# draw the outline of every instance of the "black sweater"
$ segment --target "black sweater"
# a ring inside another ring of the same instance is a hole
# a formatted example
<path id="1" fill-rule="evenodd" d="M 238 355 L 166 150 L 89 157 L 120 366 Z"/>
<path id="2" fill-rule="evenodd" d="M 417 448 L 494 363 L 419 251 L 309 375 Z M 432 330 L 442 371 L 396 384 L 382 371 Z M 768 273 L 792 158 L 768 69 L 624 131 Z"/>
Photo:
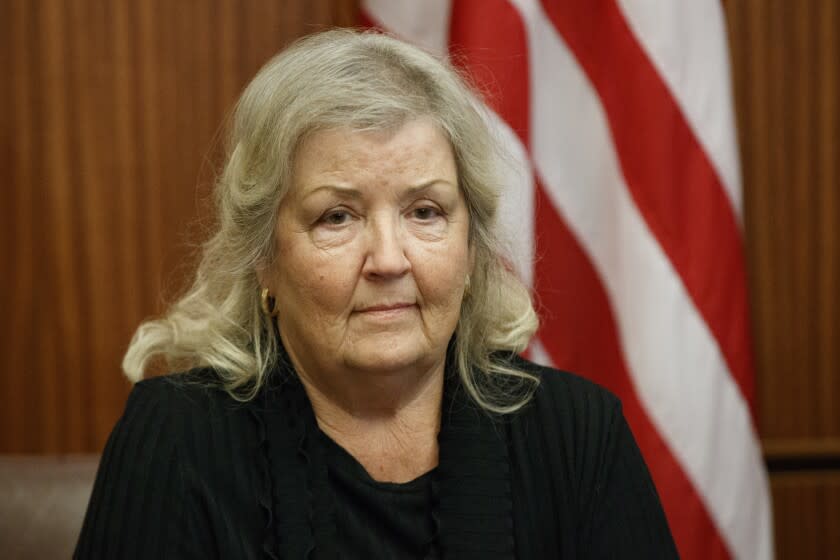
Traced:
<path id="1" fill-rule="evenodd" d="M 239 404 L 221 390 L 201 387 L 214 378 L 208 369 L 138 382 L 105 448 L 76 552 L 79 558 L 333 558 L 342 556 L 335 524 L 335 495 L 330 486 L 324 446 L 306 394 L 293 372 L 274 371 L 257 399 Z M 472 405 L 450 371 L 447 377 L 439 438 L 440 461 L 435 473 L 437 548 L 445 558 L 672 558 L 678 556 L 653 484 L 616 399 L 611 393 L 581 378 L 514 358 L 516 365 L 537 375 L 542 380 L 531 403 L 515 414 L 493 418 Z"/>

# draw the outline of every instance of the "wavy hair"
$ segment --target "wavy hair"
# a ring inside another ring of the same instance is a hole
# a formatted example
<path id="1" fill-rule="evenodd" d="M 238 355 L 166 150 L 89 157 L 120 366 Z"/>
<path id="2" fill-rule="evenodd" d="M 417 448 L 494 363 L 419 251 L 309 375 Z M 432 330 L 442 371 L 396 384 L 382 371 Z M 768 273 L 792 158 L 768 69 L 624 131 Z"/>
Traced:
<path id="1" fill-rule="evenodd" d="M 511 365 L 510 354 L 523 351 L 538 325 L 529 292 L 510 268 L 497 233 L 496 218 L 504 154 L 487 125 L 481 103 L 458 72 L 449 63 L 385 34 L 333 29 L 298 40 L 267 63 L 245 89 L 236 106 L 226 148 L 226 162 L 215 184 L 216 231 L 204 244 L 192 284 L 162 317 L 144 322 L 138 328 L 122 361 L 123 372 L 133 381 L 141 379 L 152 358 L 164 358 L 169 368 L 210 367 L 217 373 L 220 385 L 235 399 L 246 402 L 258 393 L 267 375 L 276 364 L 279 343 L 272 319 L 261 312 L 257 268 L 276 259 L 274 235 L 279 204 L 289 189 L 293 158 L 302 139 L 314 131 L 338 127 L 366 130 L 389 129 L 414 118 L 431 118 L 447 136 L 453 149 L 459 181 L 470 215 L 469 242 L 476 255 L 469 290 L 463 300 L 452 349 L 463 387 L 477 404 L 490 412 L 509 413 L 526 404 L 539 381 L 534 376 Z"/>

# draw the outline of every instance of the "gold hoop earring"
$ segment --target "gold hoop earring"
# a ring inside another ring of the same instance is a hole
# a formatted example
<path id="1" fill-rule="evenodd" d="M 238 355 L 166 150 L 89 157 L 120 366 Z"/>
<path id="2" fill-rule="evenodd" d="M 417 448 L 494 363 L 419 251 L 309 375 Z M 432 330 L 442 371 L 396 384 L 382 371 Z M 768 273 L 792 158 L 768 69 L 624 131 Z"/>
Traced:
<path id="1" fill-rule="evenodd" d="M 264 314 L 270 317 L 275 317 L 277 314 L 275 302 L 275 298 L 271 296 L 268 288 L 263 288 L 261 292 L 261 308 Z"/>

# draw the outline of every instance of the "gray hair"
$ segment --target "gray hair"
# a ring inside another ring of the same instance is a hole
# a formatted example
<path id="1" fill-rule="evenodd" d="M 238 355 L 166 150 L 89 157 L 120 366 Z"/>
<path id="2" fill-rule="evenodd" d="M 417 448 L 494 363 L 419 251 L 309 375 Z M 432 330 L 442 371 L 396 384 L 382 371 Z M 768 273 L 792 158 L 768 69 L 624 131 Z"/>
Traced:
<path id="1" fill-rule="evenodd" d="M 417 48 L 380 33 L 333 30 L 302 38 L 269 61 L 245 89 L 235 110 L 227 148 L 227 161 L 214 189 L 218 229 L 204 245 L 192 285 L 160 318 L 144 322 L 136 331 L 121 365 L 131 381 L 140 380 L 153 357 L 164 357 L 169 368 L 209 367 L 216 371 L 225 390 L 238 400 L 253 399 L 276 362 L 279 342 L 271 318 L 262 313 L 257 269 L 275 259 L 274 238 L 278 207 L 289 188 L 295 152 L 303 137 L 315 131 L 338 127 L 371 130 L 387 129 L 419 117 L 431 118 L 447 136 L 453 149 L 459 181 L 470 215 L 469 242 L 476 256 L 468 293 L 464 297 L 452 347 L 461 383 L 476 404 L 489 411 L 508 414 L 528 402 L 538 382 L 534 376 L 511 365 L 509 355 L 524 350 L 538 323 L 528 290 L 511 270 L 497 235 L 496 218 L 501 174 L 498 164 L 504 156 L 482 113 L 482 106 L 460 75 L 449 64 Z"/>

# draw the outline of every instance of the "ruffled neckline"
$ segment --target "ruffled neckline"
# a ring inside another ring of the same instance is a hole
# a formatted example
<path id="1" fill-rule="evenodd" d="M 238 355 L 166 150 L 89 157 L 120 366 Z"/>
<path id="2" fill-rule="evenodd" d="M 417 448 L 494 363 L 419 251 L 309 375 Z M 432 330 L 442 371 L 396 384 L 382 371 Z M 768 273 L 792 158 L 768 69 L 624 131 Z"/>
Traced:
<path id="1" fill-rule="evenodd" d="M 299 558 L 322 559 L 340 557 L 333 509 L 334 499 L 329 482 L 326 453 L 310 401 L 285 352 L 281 351 L 276 368 L 268 377 L 260 396 L 253 401 L 250 409 L 257 426 L 259 442 L 254 454 L 262 478 L 258 498 L 264 514 L 265 526 L 263 549 L 265 557 L 274 559 Z M 437 526 L 437 550 L 443 558 L 477 557 L 491 559 L 514 558 L 511 486 L 506 423 L 482 410 L 469 399 L 459 382 L 450 360 L 447 367 L 443 401 L 441 430 L 438 436 L 440 460 L 432 482 L 435 494 L 433 516 Z"/>

